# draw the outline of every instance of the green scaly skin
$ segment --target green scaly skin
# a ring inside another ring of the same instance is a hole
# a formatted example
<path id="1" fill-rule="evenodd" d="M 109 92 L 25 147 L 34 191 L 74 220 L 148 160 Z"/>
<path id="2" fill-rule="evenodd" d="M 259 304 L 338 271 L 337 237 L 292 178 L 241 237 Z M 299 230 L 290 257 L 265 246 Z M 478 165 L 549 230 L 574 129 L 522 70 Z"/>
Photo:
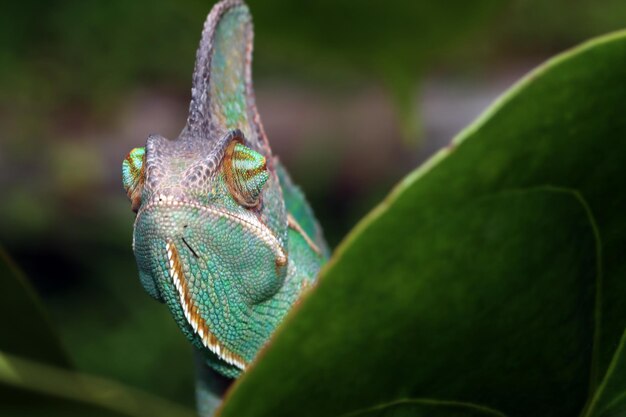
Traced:
<path id="1" fill-rule="evenodd" d="M 241 1 L 225 0 L 214 6 L 204 26 L 193 77 L 192 97 L 187 123 L 177 139 L 170 140 L 158 135 L 149 135 L 145 148 L 137 148 L 130 152 L 123 164 L 124 185 L 137 215 L 134 226 L 133 246 L 141 282 L 150 295 L 168 306 L 179 327 L 201 354 L 200 363 L 229 378 L 238 377 L 252 361 L 305 289 L 313 283 L 328 253 L 321 231 L 304 196 L 293 184 L 271 151 L 256 109 L 251 80 L 252 28 L 249 10 Z M 199 406 L 203 413 L 210 413 L 215 405 L 215 387 L 202 376 L 199 387 Z"/>

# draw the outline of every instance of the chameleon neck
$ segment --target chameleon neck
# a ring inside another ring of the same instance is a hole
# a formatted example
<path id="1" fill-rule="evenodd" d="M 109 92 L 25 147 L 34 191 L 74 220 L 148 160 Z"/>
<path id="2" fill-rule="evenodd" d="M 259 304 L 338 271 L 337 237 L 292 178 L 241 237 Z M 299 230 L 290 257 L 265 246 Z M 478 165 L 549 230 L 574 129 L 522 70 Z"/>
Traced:
<path id="1" fill-rule="evenodd" d="M 196 399 L 197 409 L 199 416 L 213 416 L 221 403 L 224 395 L 234 380 L 221 375 L 207 364 L 203 355 L 198 349 L 194 351 L 195 359 L 196 387 Z"/>

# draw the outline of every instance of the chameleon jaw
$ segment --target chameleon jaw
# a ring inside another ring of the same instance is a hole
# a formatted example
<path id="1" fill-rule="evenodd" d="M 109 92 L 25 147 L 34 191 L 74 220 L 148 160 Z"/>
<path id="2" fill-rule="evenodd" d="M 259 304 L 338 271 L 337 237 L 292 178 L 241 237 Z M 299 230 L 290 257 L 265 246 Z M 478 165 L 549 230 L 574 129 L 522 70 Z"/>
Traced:
<path id="1" fill-rule="evenodd" d="M 240 369 L 245 370 L 247 363 L 241 356 L 231 351 L 222 344 L 210 330 L 208 325 L 204 319 L 200 316 L 199 311 L 189 293 L 187 281 L 184 275 L 180 258 L 175 245 L 169 238 L 166 243 L 166 247 L 168 259 L 168 271 L 179 296 L 180 304 L 186 319 L 193 329 L 195 333 L 199 336 L 204 346 L 219 357 L 223 361 Z"/>

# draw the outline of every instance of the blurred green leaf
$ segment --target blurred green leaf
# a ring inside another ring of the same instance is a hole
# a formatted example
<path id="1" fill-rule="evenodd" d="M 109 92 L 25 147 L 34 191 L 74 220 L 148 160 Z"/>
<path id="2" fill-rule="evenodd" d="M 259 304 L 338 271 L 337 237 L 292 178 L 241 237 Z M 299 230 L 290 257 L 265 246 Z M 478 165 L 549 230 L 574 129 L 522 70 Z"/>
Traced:
<path id="1" fill-rule="evenodd" d="M 136 263 L 130 246 L 133 216 L 124 200 L 120 199 L 123 204 L 123 215 L 113 216 L 110 201 L 103 200 L 102 205 L 108 204 L 109 213 L 97 212 L 98 217 L 91 224 L 83 221 L 78 224 L 90 224 L 89 228 L 83 227 L 83 232 L 73 238 L 77 248 L 65 247 L 80 264 L 80 286 L 47 299 L 47 303 L 66 346 L 77 368 L 84 372 L 101 376 L 132 386 L 173 401 L 192 406 L 194 401 L 194 377 L 192 348 L 172 318 L 168 310 L 145 293 L 137 277 Z"/>
<path id="2" fill-rule="evenodd" d="M 68 366 L 70 363 L 62 347 L 60 340 L 52 326 L 44 309 L 33 289 L 27 280 L 5 251 L 0 246 L 0 329 L 0 350 L 36 360 L 61 366 Z"/>
<path id="3" fill-rule="evenodd" d="M 195 416 L 194 412 L 151 395 L 131 388 L 122 386 L 114 382 L 65 370 L 8 354 L 0 352 L 0 382 L 30 391 L 35 395 L 39 393 L 65 400 L 64 408 L 71 414 L 77 403 L 82 403 L 95 408 L 88 415 L 115 415 L 157 417 L 190 417 Z M 37 403 L 35 399 L 25 408 L 21 407 L 21 415 L 25 415 L 27 411 L 47 416 L 48 406 L 46 402 Z M 13 399 L 4 398 L 0 407 L 8 409 Z"/>
<path id="4" fill-rule="evenodd" d="M 542 415 L 569 416 L 578 414 L 606 371 L 626 325 L 626 264 L 622 261 L 626 248 L 626 194 L 621 192 L 626 174 L 626 119 L 622 116 L 626 97 L 626 31 L 593 40 L 551 60 L 520 81 L 442 151 L 408 177 L 344 241 L 321 276 L 319 286 L 286 321 L 258 362 L 234 385 L 223 410 L 222 416 L 337 415 L 405 397 L 424 397 L 484 404 L 512 416 Z"/>
<path id="5" fill-rule="evenodd" d="M 408 399 L 394 402 L 347 414 L 341 417 L 506 417 L 504 414 L 481 406 L 465 403 L 438 401 L 426 399 Z"/>
<path id="6" fill-rule="evenodd" d="M 192 416 L 192 412 L 153 396 L 98 378 L 85 376 L 66 370 L 71 365 L 51 324 L 42 305 L 25 277 L 6 253 L 0 247 L 0 323 L 2 330 L 0 334 L 0 413 L 4 416 L 52 416 L 56 415 L 71 416 L 89 415 L 94 416 L 124 415 L 129 416 Z"/>

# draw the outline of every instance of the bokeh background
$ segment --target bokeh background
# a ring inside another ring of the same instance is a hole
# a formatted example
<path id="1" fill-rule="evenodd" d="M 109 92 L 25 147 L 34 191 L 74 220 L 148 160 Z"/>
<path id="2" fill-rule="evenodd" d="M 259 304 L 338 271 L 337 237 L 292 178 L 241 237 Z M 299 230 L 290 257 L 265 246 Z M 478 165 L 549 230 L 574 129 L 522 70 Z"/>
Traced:
<path id="1" fill-rule="evenodd" d="M 43 299 L 65 347 L 80 370 L 118 380 L 184 404 L 193 403 L 192 352 L 163 306 L 149 299 L 140 286 L 131 249 L 133 214 L 121 185 L 121 161 L 131 148 L 144 145 L 149 132 L 175 138 L 185 122 L 195 52 L 202 24 L 213 3 L 205 0 L 167 1 L 161 0 L 43 1 L 26 0 L 4 4 L 0 21 L 0 243 L 26 274 Z M 391 190 L 392 186 L 475 118 L 490 102 L 530 69 L 556 53 L 590 38 L 625 26 L 626 4 L 623 0 L 497 0 L 327 1 L 249 0 L 256 32 L 254 76 L 258 106 L 273 148 L 308 196 L 332 246 L 336 245 L 352 226 Z"/>

